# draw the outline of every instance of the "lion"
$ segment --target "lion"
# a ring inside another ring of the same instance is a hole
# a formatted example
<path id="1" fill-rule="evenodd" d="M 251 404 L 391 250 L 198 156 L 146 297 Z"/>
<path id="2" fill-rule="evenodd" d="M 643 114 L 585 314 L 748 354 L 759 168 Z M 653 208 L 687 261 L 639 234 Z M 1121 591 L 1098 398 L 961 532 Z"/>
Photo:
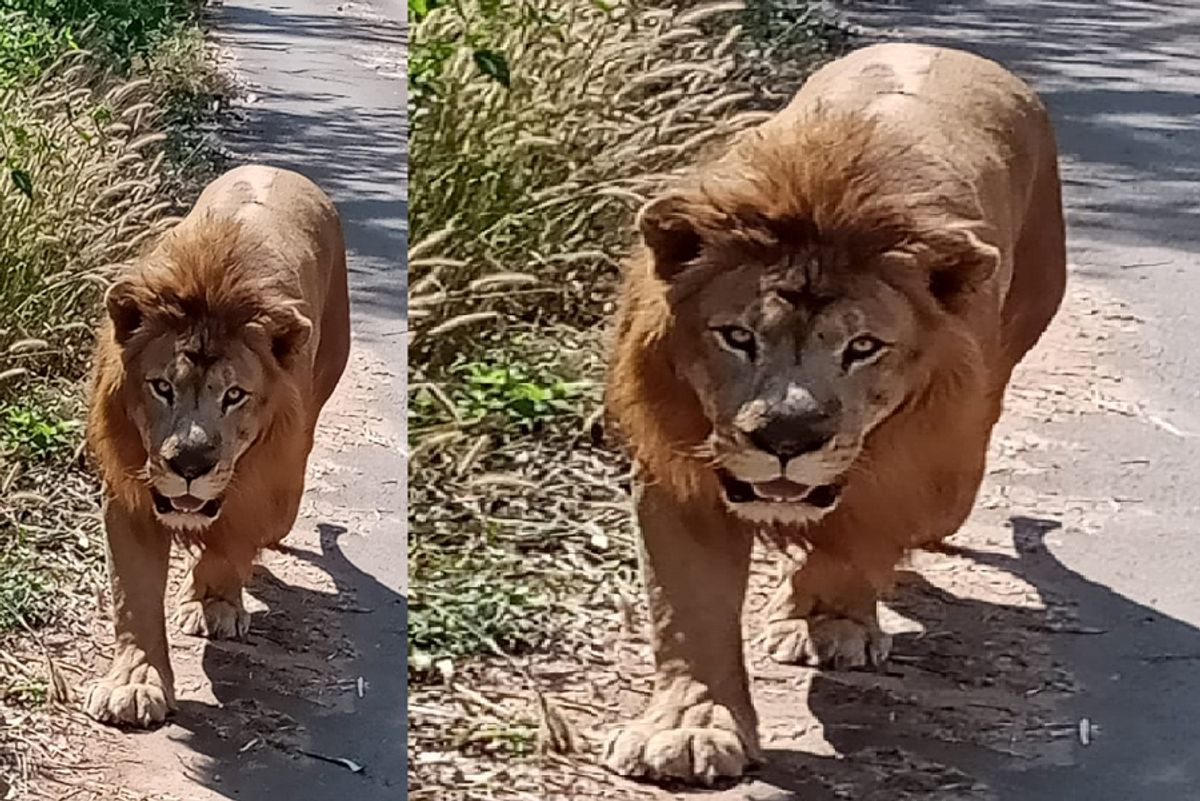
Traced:
<path id="1" fill-rule="evenodd" d="M 144 728 L 163 721 L 176 706 L 165 624 L 164 601 L 172 540 L 195 552 L 178 600 L 177 624 L 184 633 L 212 638 L 241 638 L 250 626 L 242 592 L 259 549 L 280 543 L 296 520 L 318 416 L 339 381 L 349 356 L 350 332 L 345 248 L 340 219 L 330 199 L 306 177 L 288 171 L 252 164 L 233 169 L 207 186 L 190 212 L 146 254 L 121 270 L 105 294 L 105 316 L 97 339 L 87 433 L 89 450 L 103 483 L 104 520 L 116 642 L 110 671 L 87 690 L 87 714 L 102 722 Z"/>
<path id="2" fill-rule="evenodd" d="M 605 392 L 606 415 L 627 442 L 635 467 L 634 497 L 656 668 L 653 696 L 643 717 L 614 731 L 602 759 L 625 776 L 702 783 L 740 775 L 762 760 L 743 650 L 741 618 L 754 536 L 801 548 L 804 556 L 770 603 L 764 640 L 776 661 L 840 669 L 878 666 L 891 644 L 878 622 L 877 605 L 906 550 L 934 545 L 957 531 L 971 510 L 985 470 L 985 455 L 1011 373 L 1056 315 L 1066 286 L 1065 237 L 1054 133 L 1045 108 L 1030 88 L 999 65 L 966 52 L 913 44 L 883 44 L 859 50 L 816 71 L 783 111 L 732 141 L 726 152 L 646 204 L 638 215 L 642 244 L 625 269 Z"/>

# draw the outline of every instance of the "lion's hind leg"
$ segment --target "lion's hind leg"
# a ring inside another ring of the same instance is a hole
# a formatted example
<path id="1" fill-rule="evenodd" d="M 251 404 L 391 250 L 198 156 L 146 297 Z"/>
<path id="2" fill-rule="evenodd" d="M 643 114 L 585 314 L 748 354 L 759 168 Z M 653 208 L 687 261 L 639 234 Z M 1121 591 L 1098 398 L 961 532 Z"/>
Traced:
<path id="1" fill-rule="evenodd" d="M 887 659 L 892 638 L 881 629 L 878 618 L 878 592 L 866 573 L 848 561 L 819 550 L 813 550 L 802 565 L 785 579 L 768 606 L 768 618 L 763 639 L 769 655 L 778 662 L 834 669 L 849 669 L 879 666 Z"/>
<path id="2" fill-rule="evenodd" d="M 186 634 L 214 639 L 241 639 L 247 634 L 251 618 L 245 608 L 242 589 L 252 570 L 254 551 L 242 548 L 205 547 L 191 565 L 179 595 L 176 621 L 181 631 Z"/>

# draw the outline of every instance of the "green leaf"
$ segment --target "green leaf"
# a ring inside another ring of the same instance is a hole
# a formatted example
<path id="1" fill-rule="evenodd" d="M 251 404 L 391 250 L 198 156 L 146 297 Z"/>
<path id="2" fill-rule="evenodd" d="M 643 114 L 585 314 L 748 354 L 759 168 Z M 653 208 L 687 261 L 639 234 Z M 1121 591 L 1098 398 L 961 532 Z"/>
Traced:
<path id="1" fill-rule="evenodd" d="M 31 176 L 25 170 L 17 169 L 10 170 L 10 176 L 14 184 L 21 193 L 31 200 L 33 199 L 33 184 Z"/>
<path id="2" fill-rule="evenodd" d="M 503 53 L 488 49 L 476 49 L 473 54 L 473 58 L 477 66 L 484 75 L 494 80 L 506 88 L 510 87 L 510 72 L 507 60 Z"/>

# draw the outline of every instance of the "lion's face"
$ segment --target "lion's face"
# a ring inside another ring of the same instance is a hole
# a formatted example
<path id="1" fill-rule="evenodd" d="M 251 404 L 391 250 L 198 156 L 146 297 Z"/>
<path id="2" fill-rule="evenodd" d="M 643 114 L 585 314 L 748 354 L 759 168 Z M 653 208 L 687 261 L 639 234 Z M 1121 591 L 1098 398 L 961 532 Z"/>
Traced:
<path id="1" fill-rule="evenodd" d="M 219 516 L 223 498 L 238 461 L 264 429 L 267 373 L 257 352 L 245 341 L 224 342 L 217 353 L 206 354 L 194 348 L 188 335 L 163 334 L 150 342 L 133 362 L 134 374 L 141 379 L 130 388 L 141 397 L 130 408 L 130 415 L 142 436 L 147 456 L 144 473 L 158 517 L 173 528 L 193 529 L 206 527 Z"/>
<path id="2" fill-rule="evenodd" d="M 646 250 L 627 275 L 617 368 L 610 382 L 614 407 L 644 460 L 669 481 L 681 481 L 657 451 L 671 448 L 674 460 L 688 459 L 687 475 L 712 469 L 731 512 L 751 520 L 797 524 L 815 521 L 835 508 L 842 494 L 870 476 L 872 444 L 901 409 L 923 402 L 932 388 L 953 387 L 964 366 L 979 358 L 979 347 L 960 319 L 971 308 L 990 314 L 989 283 L 1001 264 L 1001 251 L 982 236 L 988 229 L 968 203 L 949 204 L 952 181 L 934 191 L 894 192 L 905 180 L 865 157 L 831 168 L 849 136 L 851 153 L 870 152 L 873 128 L 839 123 L 810 142 L 796 140 L 791 130 L 764 129 L 743 139 L 728 158 L 644 206 L 638 219 Z"/>
<path id="3" fill-rule="evenodd" d="M 142 276 L 116 282 L 105 299 L 123 365 L 122 404 L 140 439 L 146 458 L 137 469 L 159 521 L 174 529 L 203 530 L 220 516 L 224 499 L 235 483 L 238 462 L 272 426 L 280 411 L 294 406 L 294 387 L 287 372 L 297 352 L 307 343 L 312 323 L 294 305 L 251 302 L 244 299 L 225 308 L 193 301 L 163 301 Z"/>
<path id="4" fill-rule="evenodd" d="M 678 372 L 696 394 L 713 428 L 705 449 L 719 475 L 727 503 L 737 514 L 756 519 L 801 522 L 818 518 L 835 506 L 848 473 L 855 464 L 867 435 L 896 409 L 910 391 L 912 364 L 920 350 L 920 327 L 907 297 L 881 280 L 868 276 L 814 284 L 811 268 L 790 263 L 721 271 L 693 287 L 678 287 L 686 295 L 676 307 L 678 325 L 672 337 L 673 360 Z"/>

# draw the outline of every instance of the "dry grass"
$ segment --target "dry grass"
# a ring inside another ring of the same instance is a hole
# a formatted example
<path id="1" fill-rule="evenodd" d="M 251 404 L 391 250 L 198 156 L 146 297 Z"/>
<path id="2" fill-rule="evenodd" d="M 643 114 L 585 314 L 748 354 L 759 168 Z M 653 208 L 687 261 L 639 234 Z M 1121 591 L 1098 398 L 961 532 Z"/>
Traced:
<path id="1" fill-rule="evenodd" d="M 86 326 L 84 319 L 92 314 L 109 266 L 134 254 L 139 246 L 163 227 L 171 203 L 160 194 L 163 177 L 161 143 L 165 136 L 158 127 L 161 103 L 148 80 L 119 81 L 97 74 L 86 52 L 74 51 L 48 70 L 37 83 L 0 92 L 0 140 L 9 169 L 0 180 L 0 201 L 6 213 L 0 219 L 0 251 L 4 275 L 0 288 L 0 373 L 24 368 L 34 372 L 45 360 L 64 354 L 55 345 Z M 32 339 L 47 341 L 44 346 L 13 347 L 16 342 Z"/>
<path id="2" fill-rule="evenodd" d="M 461 47 L 445 59 L 426 101 L 412 110 L 410 210 L 414 244 L 410 251 L 412 350 L 415 362 L 437 365 L 458 343 L 494 321 L 480 313 L 535 310 L 574 321 L 602 311 L 601 295 L 617 266 L 632 212 L 681 165 L 763 117 L 763 112 L 749 110 L 756 92 L 739 81 L 740 2 L 715 3 L 682 11 L 632 8 L 619 3 L 609 12 L 590 0 L 534 0 L 531 13 L 548 15 L 542 22 L 504 20 L 502 30 L 485 39 L 488 50 L 504 54 L 512 78 L 509 88 L 481 75 L 471 47 Z M 470 10 L 465 15 L 443 8 L 413 29 L 413 49 L 474 38 L 498 23 Z"/>
<path id="3" fill-rule="evenodd" d="M 167 223 L 160 121 L 161 97 L 148 81 L 126 81 L 107 76 L 86 52 L 74 51 L 46 70 L 36 82 L 0 91 L 0 137 L 6 169 L 0 180 L 0 400 L 0 635 L 7 658 L 0 660 L 0 714 L 10 716 L 11 738 L 21 743 L 37 737 L 11 721 L 17 710 L 46 702 L 54 689 L 45 664 L 29 663 L 44 624 L 62 625 L 87 613 L 102 578 L 103 556 L 94 483 L 73 457 L 81 435 L 82 400 L 78 385 L 86 364 L 92 317 L 109 265 L 128 257 Z M 15 784 L 30 767 L 29 751 L 22 746 L 22 757 L 9 759 L 7 782 Z"/>

